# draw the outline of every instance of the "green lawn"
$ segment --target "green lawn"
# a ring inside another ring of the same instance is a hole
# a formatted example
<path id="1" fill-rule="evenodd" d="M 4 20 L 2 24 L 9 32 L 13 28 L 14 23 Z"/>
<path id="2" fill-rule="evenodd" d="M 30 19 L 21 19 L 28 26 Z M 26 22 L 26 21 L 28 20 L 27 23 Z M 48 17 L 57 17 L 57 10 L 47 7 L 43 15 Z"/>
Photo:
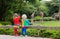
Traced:
<path id="1" fill-rule="evenodd" d="M 41 23 L 40 21 L 35 21 L 37 22 L 34 22 L 33 26 L 39 26 L 37 25 L 45 26 L 49 26 L 56 27 L 60 27 L 60 21 L 45 21 Z"/>

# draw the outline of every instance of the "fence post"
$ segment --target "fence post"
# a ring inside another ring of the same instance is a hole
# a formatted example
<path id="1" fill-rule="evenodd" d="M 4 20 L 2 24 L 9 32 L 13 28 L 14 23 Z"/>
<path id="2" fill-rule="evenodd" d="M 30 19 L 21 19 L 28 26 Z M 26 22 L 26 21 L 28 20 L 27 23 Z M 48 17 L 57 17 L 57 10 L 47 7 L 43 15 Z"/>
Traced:
<path id="1" fill-rule="evenodd" d="M 38 27 L 38 38 L 40 35 L 40 27 Z"/>

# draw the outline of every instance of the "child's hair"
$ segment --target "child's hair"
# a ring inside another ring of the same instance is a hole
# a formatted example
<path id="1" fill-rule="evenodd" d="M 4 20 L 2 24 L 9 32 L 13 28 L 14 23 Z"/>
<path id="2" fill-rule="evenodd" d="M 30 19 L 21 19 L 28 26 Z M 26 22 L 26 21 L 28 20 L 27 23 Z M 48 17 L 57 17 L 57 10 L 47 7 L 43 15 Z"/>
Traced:
<path id="1" fill-rule="evenodd" d="M 15 14 L 14 12 L 13 17 L 15 17 L 19 16 L 16 12 Z"/>
<path id="2" fill-rule="evenodd" d="M 27 17 L 26 13 L 25 15 L 24 13 L 22 16 L 22 19 L 26 19 Z"/>

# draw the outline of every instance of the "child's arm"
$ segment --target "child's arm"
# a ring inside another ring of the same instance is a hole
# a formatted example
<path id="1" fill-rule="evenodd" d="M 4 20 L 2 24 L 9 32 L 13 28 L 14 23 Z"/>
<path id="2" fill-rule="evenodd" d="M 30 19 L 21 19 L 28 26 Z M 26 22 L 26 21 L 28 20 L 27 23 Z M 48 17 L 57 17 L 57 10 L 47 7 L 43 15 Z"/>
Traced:
<path id="1" fill-rule="evenodd" d="M 24 27 L 24 20 L 22 20 L 21 23 L 21 27 Z"/>
<path id="2" fill-rule="evenodd" d="M 30 26 L 30 23 L 28 19 L 27 21 Z"/>

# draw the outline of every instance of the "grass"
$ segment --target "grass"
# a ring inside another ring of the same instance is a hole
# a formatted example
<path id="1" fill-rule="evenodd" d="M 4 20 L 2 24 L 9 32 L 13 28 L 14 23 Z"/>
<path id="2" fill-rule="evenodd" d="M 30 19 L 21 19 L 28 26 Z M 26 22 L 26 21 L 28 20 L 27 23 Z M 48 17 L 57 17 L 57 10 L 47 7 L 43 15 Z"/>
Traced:
<path id="1" fill-rule="evenodd" d="M 39 26 L 37 25 L 45 26 L 49 26 L 56 27 L 60 27 L 60 21 L 45 21 L 41 23 L 40 21 L 38 21 L 34 22 L 35 23 L 31 26 Z"/>

